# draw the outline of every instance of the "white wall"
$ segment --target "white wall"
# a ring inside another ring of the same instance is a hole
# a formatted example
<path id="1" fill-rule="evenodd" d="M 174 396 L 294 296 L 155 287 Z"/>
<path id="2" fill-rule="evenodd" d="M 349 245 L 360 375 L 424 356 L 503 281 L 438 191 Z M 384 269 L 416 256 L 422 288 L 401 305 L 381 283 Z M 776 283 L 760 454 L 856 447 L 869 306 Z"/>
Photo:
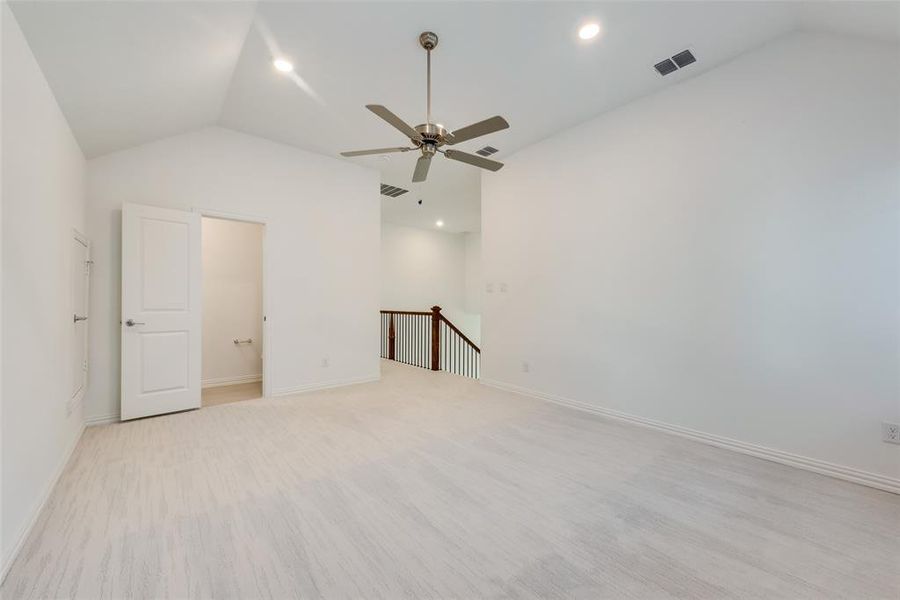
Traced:
<path id="1" fill-rule="evenodd" d="M 900 325 L 897 308 L 900 297 L 900 57 L 897 46 L 846 38 L 795 33 L 710 72 L 637 101 L 525 149 L 507 159 L 504 171 L 483 177 L 483 251 L 486 282 L 507 283 L 507 293 L 483 294 L 483 375 L 488 380 L 894 478 L 900 477 L 900 447 L 880 441 L 881 420 L 900 420 Z"/>
<path id="2" fill-rule="evenodd" d="M 232 220 L 204 217 L 202 221 L 202 268 L 203 286 L 202 378 L 204 386 L 259 380 L 262 374 L 262 255 L 264 225 Z M 245 340 L 252 339 L 252 344 L 233 344 L 234 339 Z"/>
<path id="3" fill-rule="evenodd" d="M 187 210 L 198 207 L 267 218 L 266 265 L 270 361 L 266 367 L 273 394 L 379 377 L 379 176 L 376 171 L 221 128 L 213 127 L 89 160 L 88 197 L 88 227 L 95 244 L 92 299 L 91 360 L 97 374 L 88 390 L 85 413 L 90 420 L 119 415 L 121 206 L 124 201 Z M 322 358 L 328 358 L 329 367 L 322 366 Z"/>
<path id="4" fill-rule="evenodd" d="M 82 430 L 81 406 L 67 406 L 70 395 L 71 311 L 70 264 L 73 228 L 84 230 L 85 160 L 8 6 L 4 2 L 2 9 L 2 275 L 3 366 L 0 417 L 2 433 L 2 534 L 2 573 L 9 565 L 9 561 L 42 504 Z"/>
<path id="5" fill-rule="evenodd" d="M 381 304 L 383 309 L 423 311 L 437 305 L 442 307 L 442 313 L 477 344 L 480 339 L 479 315 L 473 313 L 466 304 L 467 258 L 467 234 L 451 233 L 384 223 L 382 227 L 381 278 Z"/>
<path id="6" fill-rule="evenodd" d="M 464 234 L 465 246 L 465 295 L 464 304 L 467 311 L 471 313 L 480 315 L 481 311 L 482 277 L 481 232 L 471 232 Z"/>

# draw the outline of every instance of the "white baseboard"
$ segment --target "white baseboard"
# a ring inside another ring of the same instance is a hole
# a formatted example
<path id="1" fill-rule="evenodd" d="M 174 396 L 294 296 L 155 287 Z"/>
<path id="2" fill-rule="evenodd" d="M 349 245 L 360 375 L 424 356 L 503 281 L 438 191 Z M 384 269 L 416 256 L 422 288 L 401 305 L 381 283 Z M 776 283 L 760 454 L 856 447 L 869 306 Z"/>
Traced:
<path id="1" fill-rule="evenodd" d="M 246 375 L 233 377 L 217 378 L 213 378 L 202 380 L 201 385 L 202 388 L 209 388 L 246 383 L 262 382 L 262 374 L 255 374 L 253 375 Z"/>
<path id="2" fill-rule="evenodd" d="M 849 467 L 736 440 L 605 408 L 559 396 L 553 395 L 490 379 L 480 379 L 481 383 L 491 387 L 546 401 L 578 410 L 661 431 L 710 445 L 851 482 L 894 493 L 900 495 L 900 479 L 893 478 Z"/>
<path id="3" fill-rule="evenodd" d="M 114 414 L 102 415 L 98 416 L 88 417 L 85 420 L 85 425 L 89 427 L 91 426 L 106 425 L 104 424 L 116 423 L 120 421 L 120 416 L 119 412 Z"/>
<path id="4" fill-rule="evenodd" d="M 269 396 L 274 397 L 284 396 L 333 388 L 372 382 L 380 380 L 380 373 L 376 375 L 358 378 L 354 378 L 328 381 L 274 390 Z"/>
<path id="5" fill-rule="evenodd" d="M 12 565 L 15 561 L 44 507 L 84 433 L 85 427 L 83 423 L 79 431 L 64 453 L 61 459 L 32 508 L 28 519 L 20 530 L 8 555 L 4 557 L 0 569 L 0 585 L 4 581 Z"/>
<path id="6" fill-rule="evenodd" d="M 268 395 L 268 397 L 277 397 L 332 388 L 371 382 L 380 380 L 380 374 L 368 377 L 334 380 L 318 383 L 278 389 Z M 85 418 L 85 426 L 97 426 L 120 422 L 120 413 L 102 415 Z M 231 383 L 222 383 L 209 386 L 203 384 L 203 387 L 216 387 L 220 385 L 231 385 Z M 240 381 L 240 383 L 254 381 L 252 379 L 245 381 Z M 261 381 L 261 377 L 257 376 L 256 381 Z"/>

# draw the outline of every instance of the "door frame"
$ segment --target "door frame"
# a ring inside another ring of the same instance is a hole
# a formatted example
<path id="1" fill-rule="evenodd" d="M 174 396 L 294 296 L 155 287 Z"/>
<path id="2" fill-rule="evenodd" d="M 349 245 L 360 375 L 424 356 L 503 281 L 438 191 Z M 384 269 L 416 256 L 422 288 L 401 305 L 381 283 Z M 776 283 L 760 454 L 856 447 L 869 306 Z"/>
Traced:
<path id="1" fill-rule="evenodd" d="M 272 315 L 269 309 L 268 278 L 268 227 L 269 221 L 267 217 L 242 213 L 238 213 L 198 207 L 190 209 L 202 217 L 209 217 L 262 225 L 263 229 L 262 244 L 262 263 L 261 267 L 262 273 L 262 333 L 263 340 L 262 349 L 262 397 L 268 397 L 271 389 L 271 357 L 269 323 L 268 317 Z"/>
<path id="2" fill-rule="evenodd" d="M 68 398 L 66 407 L 68 415 L 83 401 L 89 381 L 90 373 L 89 346 L 91 323 L 90 292 L 92 269 L 92 246 L 89 238 L 76 228 L 72 228 L 71 233 L 74 240 L 85 246 L 85 254 L 84 275 L 85 279 L 83 305 L 88 319 L 85 325 L 84 354 L 84 360 L 82 368 L 82 377 L 83 384 L 79 393 Z M 75 306 L 74 297 L 70 296 L 71 305 Z M 71 295 L 74 290 L 69 290 Z"/>

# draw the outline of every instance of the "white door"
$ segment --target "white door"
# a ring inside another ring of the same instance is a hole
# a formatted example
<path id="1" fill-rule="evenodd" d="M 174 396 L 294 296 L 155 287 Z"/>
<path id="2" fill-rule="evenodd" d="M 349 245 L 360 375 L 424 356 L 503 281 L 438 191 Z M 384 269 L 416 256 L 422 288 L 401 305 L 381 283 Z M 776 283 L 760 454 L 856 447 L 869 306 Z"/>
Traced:
<path id="1" fill-rule="evenodd" d="M 72 349 L 71 353 L 72 361 L 71 366 L 70 406 L 80 400 L 84 393 L 87 381 L 87 348 L 88 304 L 88 284 L 90 272 L 89 245 L 87 239 L 77 232 L 72 237 L 70 262 L 72 318 Z"/>
<path id="2" fill-rule="evenodd" d="M 130 204 L 123 206 L 122 242 L 122 378 L 121 419 L 125 420 L 201 407 L 201 227 L 198 213 Z"/>

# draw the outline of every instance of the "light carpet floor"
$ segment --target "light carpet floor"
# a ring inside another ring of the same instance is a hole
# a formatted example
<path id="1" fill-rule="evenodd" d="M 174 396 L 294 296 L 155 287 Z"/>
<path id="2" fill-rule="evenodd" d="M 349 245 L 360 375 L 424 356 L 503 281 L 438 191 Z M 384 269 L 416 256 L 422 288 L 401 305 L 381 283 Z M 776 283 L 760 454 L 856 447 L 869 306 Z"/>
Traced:
<path id="1" fill-rule="evenodd" d="M 900 594 L 900 497 L 481 386 L 475 381 L 386 362 L 380 382 L 289 397 L 220 405 L 191 412 L 88 429 L 2 588 L 3 598 L 606 598 L 899 598 Z"/>

